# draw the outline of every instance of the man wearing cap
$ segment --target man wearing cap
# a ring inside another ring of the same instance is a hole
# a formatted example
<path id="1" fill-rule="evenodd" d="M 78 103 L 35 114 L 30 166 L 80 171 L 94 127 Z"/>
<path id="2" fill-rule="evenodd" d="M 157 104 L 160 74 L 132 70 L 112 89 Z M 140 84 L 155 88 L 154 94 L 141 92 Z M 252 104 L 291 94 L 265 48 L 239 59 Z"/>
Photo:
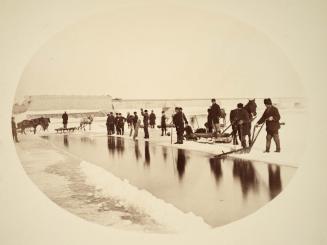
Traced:
<path id="1" fill-rule="evenodd" d="M 257 125 L 259 125 L 265 122 L 266 124 L 266 129 L 267 133 L 266 140 L 266 148 L 265 152 L 269 152 L 270 151 L 271 139 L 273 138 L 276 145 L 276 151 L 274 152 L 281 152 L 279 135 L 278 131 L 280 127 L 279 121 L 280 119 L 280 115 L 278 109 L 272 105 L 272 102 L 270 98 L 267 98 L 263 100 L 266 107 L 266 109 L 262 116 L 257 123 Z"/>

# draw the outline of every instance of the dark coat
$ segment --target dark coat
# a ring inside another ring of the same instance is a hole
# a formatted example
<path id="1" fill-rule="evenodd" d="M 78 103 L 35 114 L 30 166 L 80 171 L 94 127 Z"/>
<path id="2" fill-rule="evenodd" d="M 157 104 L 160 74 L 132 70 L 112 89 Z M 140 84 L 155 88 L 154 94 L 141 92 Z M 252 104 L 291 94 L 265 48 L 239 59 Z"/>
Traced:
<path id="1" fill-rule="evenodd" d="M 134 116 L 132 115 L 128 115 L 126 119 L 127 123 L 130 124 L 134 121 L 133 120 Z"/>
<path id="2" fill-rule="evenodd" d="M 167 116 L 163 115 L 161 117 L 161 126 L 166 126 L 166 117 Z"/>
<path id="3" fill-rule="evenodd" d="M 262 116 L 257 123 L 260 124 L 266 122 L 266 128 L 267 132 L 275 133 L 279 131 L 280 126 L 279 119 L 280 121 L 280 116 L 279 112 L 277 108 L 273 106 L 272 106 L 268 108 L 267 107 Z M 273 118 L 273 120 L 271 121 L 267 120 L 267 119 L 272 116 Z"/>
<path id="4" fill-rule="evenodd" d="M 150 124 L 153 124 L 151 125 L 155 124 L 156 116 L 154 113 L 150 113 L 149 120 L 150 120 Z"/>
<path id="5" fill-rule="evenodd" d="M 138 120 L 138 116 L 136 115 L 134 115 L 132 119 L 134 120 L 132 121 L 134 126 L 136 125 Z"/>
<path id="6" fill-rule="evenodd" d="M 232 111 L 231 109 L 230 116 L 230 122 L 233 124 L 238 121 L 238 109 L 233 109 Z"/>
<path id="7" fill-rule="evenodd" d="M 250 119 L 250 115 L 246 109 L 242 108 L 241 110 L 240 108 L 238 113 L 239 113 L 238 117 L 239 121 L 238 120 L 239 126 L 240 127 L 242 127 L 243 133 L 243 135 L 250 135 L 251 128 Z"/>
<path id="8" fill-rule="evenodd" d="M 114 117 L 114 122 L 116 126 L 118 125 L 118 121 L 119 117 L 117 116 Z"/>
<path id="9" fill-rule="evenodd" d="M 141 113 L 143 117 L 143 121 L 144 127 L 148 127 L 149 123 L 149 114 L 147 112 L 143 112 L 143 110 Z"/>
<path id="10" fill-rule="evenodd" d="M 213 104 L 212 104 L 210 112 L 213 123 L 217 123 L 219 122 L 219 118 L 221 115 L 221 110 L 219 105 L 215 103 Z"/>
<path id="11" fill-rule="evenodd" d="M 239 109 L 235 109 L 230 112 L 230 122 L 232 123 L 232 127 L 234 131 L 235 130 L 239 127 L 242 127 L 242 131 L 244 135 L 246 135 L 250 134 L 250 128 L 251 130 L 250 121 L 250 116 L 246 109 L 242 108 L 241 109 L 237 108 Z"/>
<path id="12" fill-rule="evenodd" d="M 117 125 L 120 127 L 123 127 L 125 122 L 125 118 L 123 117 L 118 117 L 117 121 Z"/>
<path id="13" fill-rule="evenodd" d="M 246 109 L 242 108 L 243 109 L 235 109 L 230 112 L 230 122 L 234 124 L 239 123 L 241 120 L 244 123 L 249 123 L 250 121 L 250 116 Z"/>
<path id="14" fill-rule="evenodd" d="M 17 130 L 16 125 L 15 121 L 12 120 L 11 122 L 12 128 L 12 132 L 16 132 L 16 128 Z"/>
<path id="15" fill-rule="evenodd" d="M 191 126 L 187 125 L 184 130 L 185 130 L 186 134 L 189 135 L 193 134 L 193 130 L 192 130 Z"/>
<path id="16" fill-rule="evenodd" d="M 107 119 L 106 125 L 110 126 L 108 125 L 114 125 L 115 123 L 115 117 L 113 115 L 109 115 L 107 118 Z"/>
<path id="17" fill-rule="evenodd" d="M 173 122 L 176 128 L 184 128 L 184 122 L 187 123 L 189 122 L 187 120 L 184 113 L 180 111 L 176 113 L 173 116 Z"/>
<path id="18" fill-rule="evenodd" d="M 63 124 L 67 124 L 68 120 L 68 115 L 69 114 L 65 113 L 62 115 L 63 123 Z"/>

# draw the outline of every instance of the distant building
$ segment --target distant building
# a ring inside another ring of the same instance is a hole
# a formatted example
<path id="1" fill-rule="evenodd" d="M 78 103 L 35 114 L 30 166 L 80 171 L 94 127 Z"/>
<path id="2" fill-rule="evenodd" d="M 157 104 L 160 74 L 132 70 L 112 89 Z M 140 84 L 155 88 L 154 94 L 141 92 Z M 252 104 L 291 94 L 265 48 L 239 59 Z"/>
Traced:
<path id="1" fill-rule="evenodd" d="M 99 96 L 93 95 L 87 96 L 89 95 L 35 95 L 26 97 L 24 101 L 20 104 L 14 104 L 13 109 L 13 113 L 20 113 L 26 111 L 56 111 L 60 110 L 64 111 L 75 110 L 111 110 L 113 105 L 112 102 L 112 97 L 109 95 L 105 95 Z"/>

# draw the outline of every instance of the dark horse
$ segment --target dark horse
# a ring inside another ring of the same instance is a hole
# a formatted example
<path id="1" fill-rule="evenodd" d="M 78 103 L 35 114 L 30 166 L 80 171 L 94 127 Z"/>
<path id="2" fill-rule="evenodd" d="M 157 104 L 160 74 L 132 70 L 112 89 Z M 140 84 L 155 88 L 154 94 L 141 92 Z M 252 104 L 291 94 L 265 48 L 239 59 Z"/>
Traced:
<path id="1" fill-rule="evenodd" d="M 249 100 L 247 104 L 244 106 L 244 110 L 245 108 L 249 114 L 250 122 L 248 123 L 247 128 L 244 133 L 246 137 L 247 136 L 248 136 L 249 142 L 250 147 L 252 145 L 251 134 L 252 122 L 255 118 L 257 114 L 256 110 L 257 108 L 257 104 L 255 103 L 255 99 L 252 100 Z"/>
<path id="2" fill-rule="evenodd" d="M 21 132 L 25 134 L 25 129 L 28 128 L 33 128 L 34 130 L 34 134 L 36 133 L 36 129 L 38 125 L 41 125 L 44 131 L 48 128 L 50 122 L 50 118 L 49 118 L 39 117 L 41 118 L 37 118 L 29 120 L 24 120 L 20 122 L 17 124 L 17 128 L 21 130 Z"/>

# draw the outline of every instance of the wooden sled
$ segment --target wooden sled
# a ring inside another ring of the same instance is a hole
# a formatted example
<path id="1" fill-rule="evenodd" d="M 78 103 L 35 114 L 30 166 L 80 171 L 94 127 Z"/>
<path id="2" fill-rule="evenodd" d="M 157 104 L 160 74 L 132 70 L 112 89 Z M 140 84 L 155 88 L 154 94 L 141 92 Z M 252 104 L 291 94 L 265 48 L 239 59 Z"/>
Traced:
<path id="1" fill-rule="evenodd" d="M 72 132 L 76 131 L 74 130 L 78 130 L 78 128 L 77 127 L 63 128 L 62 126 L 61 128 L 57 128 L 55 129 L 56 133 Z"/>

